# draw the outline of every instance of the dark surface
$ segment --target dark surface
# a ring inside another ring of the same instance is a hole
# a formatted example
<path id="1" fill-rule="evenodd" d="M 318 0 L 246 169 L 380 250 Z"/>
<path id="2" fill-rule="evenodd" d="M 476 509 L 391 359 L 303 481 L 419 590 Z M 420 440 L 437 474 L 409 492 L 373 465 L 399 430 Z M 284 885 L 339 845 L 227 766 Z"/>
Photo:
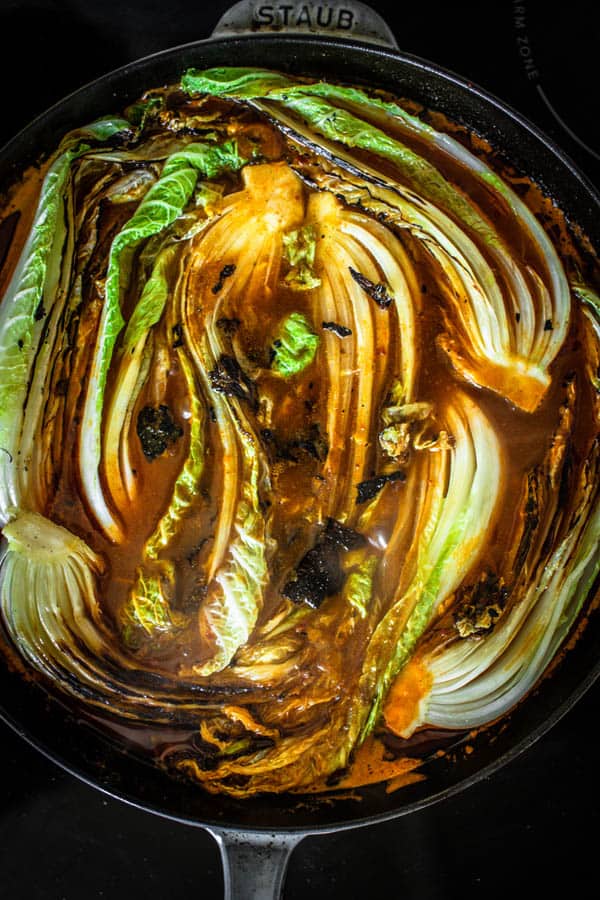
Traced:
<path id="1" fill-rule="evenodd" d="M 549 896 L 570 896 L 575 887 L 584 896 L 594 896 L 597 889 L 598 782 L 596 749 L 590 737 L 590 722 L 595 721 L 599 691 L 593 689 L 545 738 L 511 765 L 450 801 L 399 820 L 359 830 L 305 839 L 293 853 L 284 900 L 352 900 L 359 897 L 403 897 L 407 900 L 436 900 L 538 896 L 541 888 L 553 891 Z M 200 829 L 174 824 L 127 807 L 68 777 L 4 728 L 2 732 L 2 800 L 0 814 L 0 857 L 2 868 L 2 897 L 11 900 L 77 900 L 152 898 L 220 900 L 222 883 L 218 853 L 212 839 Z"/>
<path id="2" fill-rule="evenodd" d="M 397 0 L 374 0 L 370 5 L 382 14 L 392 28 L 401 50 L 426 58 L 479 84 L 532 119 L 562 146 L 592 179 L 600 174 L 598 122 L 593 99 L 597 82 L 597 23 L 592 17 L 593 5 L 581 0 L 573 0 L 553 15 L 545 4 L 504 0 L 492 0 L 480 7 L 435 1 L 425 4 L 400 5 Z M 67 93 L 112 69 L 156 51 L 209 36 L 220 16 L 231 4 L 225 0 L 206 3 L 181 0 L 160 3 L 155 0 L 107 0 L 0 0 L 1 71 L 3 87 L 0 138 L 7 138 Z"/>
<path id="3" fill-rule="evenodd" d="M 553 730 L 510 766 L 450 801 L 398 821 L 356 831 L 307 839 L 293 854 L 285 898 L 351 898 L 373 893 L 432 898 L 496 896 L 551 888 L 553 892 L 590 889 L 596 882 L 597 798 L 598 794 L 597 753 L 589 731 L 600 696 L 598 684 Z M 218 898 L 222 889 L 219 857 L 210 837 L 199 830 L 167 822 L 125 806 L 68 777 L 3 727 L 1 734 L 0 859 L 2 864 L 1 897 L 39 900 L 160 896 Z M 582 145 L 599 146 L 588 104 L 595 81 L 586 82 L 586 64 L 591 74 L 593 59 L 584 49 L 595 29 L 582 27 L 576 3 L 570 5 L 571 17 L 558 23 L 540 21 L 540 12 L 525 4 L 489 3 L 474 35 L 466 9 L 432 4 L 396 14 L 397 4 L 376 3 L 399 38 L 401 48 L 435 61 L 481 84 L 538 122 L 593 179 L 600 169 L 597 158 Z M 0 143 L 53 102 L 85 82 L 146 53 L 207 35 L 226 3 L 189 7 L 183 0 L 164 4 L 127 0 L 118 4 L 38 2 L 0 5 L 1 70 L 3 91 Z M 551 113 L 538 90 L 539 86 L 575 137 Z"/>

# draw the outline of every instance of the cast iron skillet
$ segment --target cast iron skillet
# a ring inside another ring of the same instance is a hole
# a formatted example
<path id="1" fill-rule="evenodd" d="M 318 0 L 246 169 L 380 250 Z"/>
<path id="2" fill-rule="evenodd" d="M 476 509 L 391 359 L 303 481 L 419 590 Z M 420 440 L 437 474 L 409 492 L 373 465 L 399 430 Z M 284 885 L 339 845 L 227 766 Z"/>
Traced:
<path id="1" fill-rule="evenodd" d="M 360 789 L 361 798 L 309 803 L 285 796 L 238 801 L 225 797 L 215 797 L 175 780 L 116 745 L 37 686 L 13 671 L 0 653 L 0 717 L 31 744 L 80 779 L 118 799 L 173 820 L 206 828 L 218 840 L 224 864 L 226 897 L 245 900 L 279 896 L 289 853 L 307 835 L 368 825 L 404 815 L 447 798 L 489 775 L 521 753 L 558 721 L 600 674 L 600 618 L 593 613 L 583 635 L 554 671 L 501 725 L 478 736 L 474 753 L 426 762 L 422 770 L 427 779 L 389 795 L 379 786 Z M 597 247 L 600 243 L 600 197 L 567 157 L 543 134 L 493 97 L 464 80 L 425 61 L 396 51 L 388 28 L 360 4 L 343 4 L 360 25 L 356 37 L 322 34 L 260 33 L 256 20 L 248 33 L 240 35 L 240 14 L 250 21 L 257 10 L 246 0 L 211 39 L 159 53 L 122 68 L 77 91 L 22 131 L 0 153 L 0 188 L 6 186 L 28 164 L 53 149 L 66 131 L 106 113 L 119 112 L 149 87 L 175 82 L 188 66 L 267 65 L 275 69 L 379 86 L 437 109 L 483 135 L 519 169 L 534 179 L 559 205 L 573 224 L 579 225 Z"/>

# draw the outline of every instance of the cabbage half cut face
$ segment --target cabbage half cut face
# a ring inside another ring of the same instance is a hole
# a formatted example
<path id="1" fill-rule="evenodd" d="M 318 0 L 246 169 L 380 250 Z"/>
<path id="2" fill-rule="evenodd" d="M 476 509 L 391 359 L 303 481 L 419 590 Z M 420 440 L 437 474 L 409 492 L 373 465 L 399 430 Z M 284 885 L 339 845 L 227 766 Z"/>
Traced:
<path id="1" fill-rule="evenodd" d="M 118 117 L 70 132 L 41 171 L 29 171 L 5 198 L 5 222 L 20 218 L 0 279 L 0 523 L 3 529 L 0 606 L 8 642 L 40 678 L 112 728 L 126 723 L 154 734 L 158 765 L 187 774 L 207 790 L 243 797 L 260 792 L 311 791 L 366 781 L 390 778 L 418 764 L 410 752 L 420 728 L 462 734 L 508 713 L 543 676 L 593 595 L 598 566 L 600 304 L 594 290 L 594 260 L 574 247 L 562 219 L 527 179 L 503 179 L 456 126 L 439 130 L 387 95 L 262 70 L 230 69 L 185 72 L 179 85 L 152 91 Z M 545 215 L 561 238 L 561 254 L 543 226 Z"/>

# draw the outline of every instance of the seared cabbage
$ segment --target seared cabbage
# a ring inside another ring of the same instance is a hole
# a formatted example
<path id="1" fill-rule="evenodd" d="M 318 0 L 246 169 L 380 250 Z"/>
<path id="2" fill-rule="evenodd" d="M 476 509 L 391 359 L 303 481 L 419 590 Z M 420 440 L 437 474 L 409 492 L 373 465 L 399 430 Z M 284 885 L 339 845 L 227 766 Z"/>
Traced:
<path id="1" fill-rule="evenodd" d="M 11 645 L 48 686 L 77 701 L 80 715 L 152 730 L 162 767 L 187 774 L 207 790 L 245 797 L 259 792 L 316 791 L 350 783 L 359 748 L 388 779 L 393 753 L 402 772 L 419 728 L 469 732 L 508 713 L 538 683 L 575 629 L 597 581 L 600 526 L 600 302 L 593 288 L 594 262 L 571 242 L 559 212 L 553 213 L 565 253 L 539 222 L 539 191 L 526 179 L 505 178 L 471 150 L 460 129 L 438 130 L 394 99 L 378 93 L 253 68 L 185 72 L 180 84 L 147 92 L 125 115 L 70 132 L 43 168 L 36 200 L 15 186 L 6 205 L 26 214 L 0 275 L 0 523 L 3 527 L 0 606 Z"/>

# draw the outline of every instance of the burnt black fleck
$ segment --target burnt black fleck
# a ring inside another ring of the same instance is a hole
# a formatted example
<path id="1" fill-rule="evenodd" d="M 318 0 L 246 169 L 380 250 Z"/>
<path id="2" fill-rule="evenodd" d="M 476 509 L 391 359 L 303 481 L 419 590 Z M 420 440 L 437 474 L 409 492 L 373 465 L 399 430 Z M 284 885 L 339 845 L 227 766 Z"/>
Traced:
<path id="1" fill-rule="evenodd" d="M 152 461 L 165 452 L 169 446 L 177 441 L 183 434 L 183 429 L 175 422 L 169 409 L 166 405 L 159 405 L 158 407 L 146 406 L 139 412 L 137 420 L 137 432 L 146 459 Z"/>
<path id="2" fill-rule="evenodd" d="M 223 267 L 219 275 L 218 281 L 216 283 L 212 288 L 212 292 L 216 294 L 222 289 L 225 279 L 231 276 L 235 272 L 236 266 L 232 264 L 228 264 Z"/>
<path id="3" fill-rule="evenodd" d="M 362 546 L 365 542 L 364 536 L 329 517 L 314 546 L 300 560 L 291 578 L 284 586 L 282 592 L 286 597 L 296 603 L 305 603 L 313 608 L 318 608 L 327 596 L 332 596 L 340 591 L 344 584 L 345 576 L 341 563 L 341 553 Z"/>
<path id="4" fill-rule="evenodd" d="M 299 462 L 302 455 L 307 454 L 317 460 L 323 462 L 327 457 L 329 448 L 326 437 L 322 434 L 318 423 L 312 423 L 306 431 L 300 432 L 291 438 L 285 438 L 272 429 L 262 429 L 260 433 L 273 459 L 295 462 Z"/>
<path id="5" fill-rule="evenodd" d="M 353 331 L 349 328 L 332 321 L 327 322 L 323 321 L 322 324 L 323 329 L 328 330 L 334 333 L 339 337 L 343 338 L 351 335 Z"/>
<path id="6" fill-rule="evenodd" d="M 398 481 L 402 482 L 406 480 L 405 472 L 401 470 L 397 470 L 388 474 L 374 477 L 357 484 L 357 492 L 356 503 L 361 504 L 374 498 L 380 490 L 384 487 L 386 483 Z"/>
<path id="7" fill-rule="evenodd" d="M 366 292 L 369 297 L 374 300 L 381 309 L 385 309 L 389 307 L 394 298 L 387 293 L 386 286 L 382 283 L 374 283 L 368 278 L 351 267 L 349 267 L 350 274 L 356 283 Z"/>
<path id="8" fill-rule="evenodd" d="M 255 412 L 258 408 L 258 393 L 256 385 L 240 366 L 236 358 L 226 354 L 222 354 L 215 368 L 209 374 L 210 383 L 213 390 L 244 402 Z"/>

